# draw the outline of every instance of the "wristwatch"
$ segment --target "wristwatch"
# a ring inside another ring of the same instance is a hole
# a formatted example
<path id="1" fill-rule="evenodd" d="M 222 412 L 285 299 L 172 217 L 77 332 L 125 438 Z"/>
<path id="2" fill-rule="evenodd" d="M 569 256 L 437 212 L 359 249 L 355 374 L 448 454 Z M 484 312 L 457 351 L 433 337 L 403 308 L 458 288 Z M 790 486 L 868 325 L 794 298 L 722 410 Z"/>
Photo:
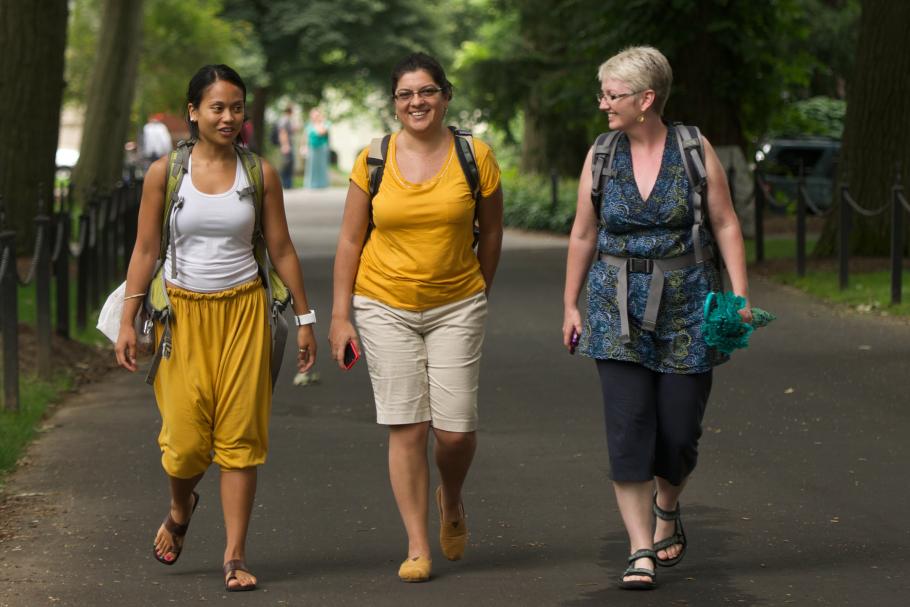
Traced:
<path id="1" fill-rule="evenodd" d="M 304 326 L 314 324 L 316 323 L 316 317 L 315 310 L 310 310 L 307 314 L 297 315 L 295 317 L 295 323 L 297 327 Z"/>

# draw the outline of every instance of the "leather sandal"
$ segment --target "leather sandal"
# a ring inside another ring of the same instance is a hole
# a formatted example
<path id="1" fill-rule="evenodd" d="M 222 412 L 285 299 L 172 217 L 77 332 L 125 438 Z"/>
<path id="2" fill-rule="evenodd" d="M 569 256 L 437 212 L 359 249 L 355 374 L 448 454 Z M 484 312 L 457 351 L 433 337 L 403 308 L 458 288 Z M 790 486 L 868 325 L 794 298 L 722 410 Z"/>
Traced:
<path id="1" fill-rule="evenodd" d="M 199 494 L 193 490 L 194 501 L 190 516 L 186 522 L 182 524 L 178 524 L 172 517 L 169 510 L 168 514 L 163 523 L 164 528 L 171 535 L 171 549 L 159 554 L 155 546 L 153 546 L 153 554 L 158 561 L 165 565 L 174 565 L 177 561 L 183 549 L 183 541 L 178 545 L 177 540 L 184 540 L 193 514 L 199 502 L 200 498 Z M 171 561 L 164 558 L 165 554 L 173 554 L 174 558 Z"/>
<path id="2" fill-rule="evenodd" d="M 665 521 L 674 521 L 674 533 L 670 536 L 654 543 L 654 547 L 655 555 L 657 551 L 664 550 L 674 545 L 681 545 L 681 550 L 674 558 L 664 559 L 657 558 L 656 562 L 658 566 L 667 567 L 671 567 L 677 565 L 683 558 L 687 549 L 687 540 L 682 523 L 680 506 L 678 502 L 675 510 L 671 511 L 664 510 L 657 505 L 655 493 L 653 506 L 652 510 L 657 517 Z"/>
<path id="3" fill-rule="evenodd" d="M 237 559 L 230 560 L 224 564 L 223 569 L 225 578 L 224 583 L 226 592 L 232 592 L 251 591 L 257 588 L 256 583 L 246 585 L 242 585 L 238 579 L 236 573 L 240 571 L 253 574 L 247 567 L 244 561 Z M 237 580 L 238 585 L 232 587 L 229 582 Z"/>
<path id="4" fill-rule="evenodd" d="M 628 559 L 629 565 L 623 573 L 619 582 L 619 587 L 623 589 L 634 590 L 652 590 L 657 587 L 656 574 L 656 569 L 647 569 L 634 566 L 635 561 L 641 558 L 649 558 L 655 565 L 658 561 L 655 551 L 648 549 L 640 549 L 631 555 Z M 649 580 L 626 580 L 625 577 L 632 576 L 642 576 L 650 578 Z"/>

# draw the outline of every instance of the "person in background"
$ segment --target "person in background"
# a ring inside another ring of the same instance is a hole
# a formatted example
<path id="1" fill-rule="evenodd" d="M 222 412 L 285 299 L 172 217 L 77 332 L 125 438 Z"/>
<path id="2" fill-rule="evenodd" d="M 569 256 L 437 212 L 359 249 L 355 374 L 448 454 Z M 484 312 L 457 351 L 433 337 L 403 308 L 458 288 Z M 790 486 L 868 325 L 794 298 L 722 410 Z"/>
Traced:
<path id="1" fill-rule="evenodd" d="M 697 462 L 701 424 L 712 383 L 712 368 L 726 358 L 705 343 L 702 331 L 703 305 L 709 293 L 720 289 L 720 274 L 711 260 L 715 239 L 729 274 L 733 292 L 746 298 L 746 308 L 739 312 L 746 323 L 751 320 L 743 239 L 730 197 L 725 172 L 709 142 L 703 138 L 708 197 L 699 204 L 714 230 L 708 230 L 694 210 L 696 203 L 673 127 L 662 117 L 672 81 L 672 71 L 665 56 L 652 47 L 630 47 L 599 66 L 598 108 L 608 116 L 610 129 L 619 132 L 611 176 L 599 198 L 599 217 L 592 202 L 592 147 L 580 175 L 576 216 L 569 242 L 564 299 L 563 343 L 572 352 L 577 342 L 579 353 L 595 359 L 602 386 L 610 469 L 618 505 L 630 542 L 629 565 L 618 582 L 625 589 L 655 589 L 657 568 L 678 565 L 688 546 L 682 524 L 679 498 Z M 587 278 L 588 294 L 584 322 L 578 307 L 578 296 Z M 704 261 L 700 261 L 695 250 L 699 243 Z"/>
<path id="2" fill-rule="evenodd" d="M 407 557 L 397 571 L 402 582 L 420 582 L 430 579 L 432 562 L 427 530 L 429 475 L 427 448 L 430 433 L 435 437 L 434 455 L 441 480 L 434 493 L 440 524 L 439 544 L 446 559 L 462 559 L 468 537 L 462 491 L 476 448 L 478 381 L 488 296 L 498 264 L 502 241 L 503 203 L 499 169 L 489 145 L 474 139 L 481 198 L 476 204 L 458 159 L 453 134 L 444 121 L 454 91 L 438 61 L 419 52 L 405 58 L 393 69 L 390 94 L 401 129 L 391 135 L 380 187 L 371 202 L 367 148 L 359 155 L 352 170 L 335 260 L 333 308 L 329 339 L 333 357 L 341 367 L 348 344 L 364 351 L 373 388 L 378 423 L 389 427 L 389 479 L 408 538 Z M 475 209 L 479 225 L 479 243 L 476 255 L 473 250 Z"/>
<path id="3" fill-rule="evenodd" d="M 163 122 L 163 114 L 157 113 L 149 116 L 148 122 L 143 126 L 141 146 L 141 154 L 144 161 L 149 165 L 156 160 L 168 154 L 173 148 L 173 144 L 170 132 L 167 127 Z"/>
<path id="4" fill-rule="evenodd" d="M 293 106 L 287 105 L 277 125 L 278 139 L 278 144 L 282 159 L 282 164 L 280 170 L 281 185 L 285 189 L 293 188 L 294 161 L 293 134 L 294 129 L 293 120 Z"/>
<path id="5" fill-rule="evenodd" d="M 305 128 L 304 136 L 306 143 L 305 154 L 306 158 L 304 182 L 304 188 L 325 188 L 329 186 L 329 135 L 330 123 L 323 116 L 319 108 L 313 108 L 310 113 L 310 119 Z"/>

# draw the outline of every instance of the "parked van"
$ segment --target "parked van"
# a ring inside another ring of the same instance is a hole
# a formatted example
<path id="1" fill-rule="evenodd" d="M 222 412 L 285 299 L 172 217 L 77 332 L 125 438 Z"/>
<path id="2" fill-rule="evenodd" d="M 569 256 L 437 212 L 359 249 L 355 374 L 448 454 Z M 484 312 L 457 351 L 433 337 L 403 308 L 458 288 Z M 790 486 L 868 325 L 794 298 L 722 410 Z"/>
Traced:
<path id="1" fill-rule="evenodd" d="M 840 150 L 840 141 L 826 138 L 806 138 L 804 139 L 773 139 L 762 145 L 755 155 L 757 164 L 756 169 L 765 185 L 766 193 L 779 204 L 785 204 L 796 201 L 798 178 L 801 166 L 805 177 L 806 189 L 812 204 L 820 210 L 825 210 L 831 206 L 836 167 Z"/>

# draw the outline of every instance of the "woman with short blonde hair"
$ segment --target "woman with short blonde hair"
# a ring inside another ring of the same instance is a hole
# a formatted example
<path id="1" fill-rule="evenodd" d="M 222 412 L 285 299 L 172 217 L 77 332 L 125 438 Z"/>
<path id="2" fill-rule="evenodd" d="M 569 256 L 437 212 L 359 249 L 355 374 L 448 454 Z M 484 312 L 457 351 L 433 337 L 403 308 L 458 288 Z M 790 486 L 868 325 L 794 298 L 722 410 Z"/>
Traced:
<path id="1" fill-rule="evenodd" d="M 713 367 L 727 358 L 706 344 L 702 332 L 702 307 L 709 292 L 721 289 L 719 270 L 711 262 L 715 242 L 729 273 L 733 291 L 748 301 L 740 314 L 746 322 L 751 320 L 743 240 L 722 166 L 709 142 L 698 135 L 688 136 L 662 118 L 672 81 L 672 71 L 666 57 L 653 47 L 632 47 L 608 59 L 598 71 L 601 88 L 597 96 L 600 108 L 608 117 L 613 145 L 610 152 L 590 150 L 581 173 L 576 216 L 569 243 L 564 300 L 563 340 L 567 348 L 594 359 L 601 377 L 611 474 L 617 501 L 630 541 L 629 565 L 618 582 L 625 589 L 655 589 L 656 565 L 671 567 L 682 560 L 687 543 L 680 516 L 679 497 L 696 464 L 702 419 L 711 387 Z M 701 148 L 707 187 L 706 197 L 683 156 Z M 583 320 L 577 302 L 584 281 L 588 284 L 586 315 Z M 591 166 L 606 176 L 595 185 Z M 610 168 L 603 165 L 607 155 L 613 160 Z"/>

